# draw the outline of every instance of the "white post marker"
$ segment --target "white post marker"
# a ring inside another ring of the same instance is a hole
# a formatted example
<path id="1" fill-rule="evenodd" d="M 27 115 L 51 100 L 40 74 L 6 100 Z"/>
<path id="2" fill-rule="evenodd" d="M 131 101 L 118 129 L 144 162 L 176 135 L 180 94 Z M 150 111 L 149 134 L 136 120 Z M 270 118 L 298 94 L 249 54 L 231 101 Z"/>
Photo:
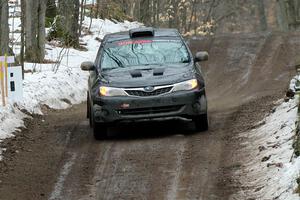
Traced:
<path id="1" fill-rule="evenodd" d="M 2 64 L 2 68 L 4 73 L 2 74 L 4 81 L 5 79 L 5 84 L 6 92 L 3 91 L 2 94 L 3 95 L 7 94 L 8 100 L 13 103 L 14 102 L 18 102 L 23 100 L 23 87 L 22 70 L 21 66 L 16 66 L 8 67 L 8 64 L 11 64 L 15 62 L 14 56 L 0 56 L 0 61 Z M 4 105 L 5 107 L 5 103 L 4 101 Z"/>
<path id="2" fill-rule="evenodd" d="M 23 83 L 22 74 L 22 70 L 21 66 L 18 66 L 14 67 L 9 67 L 8 70 L 8 78 L 7 76 L 8 82 L 8 98 L 10 102 L 21 102 L 23 99 Z"/>
<path id="3" fill-rule="evenodd" d="M 5 72 L 4 67 L 4 62 L 3 64 L 0 60 L 0 82 L 1 90 L 2 102 L 2 106 L 5 106 L 6 105 L 5 100 L 5 94 L 4 83 L 5 85 L 4 80 L 4 72 L 5 74 L 4 70 Z"/>

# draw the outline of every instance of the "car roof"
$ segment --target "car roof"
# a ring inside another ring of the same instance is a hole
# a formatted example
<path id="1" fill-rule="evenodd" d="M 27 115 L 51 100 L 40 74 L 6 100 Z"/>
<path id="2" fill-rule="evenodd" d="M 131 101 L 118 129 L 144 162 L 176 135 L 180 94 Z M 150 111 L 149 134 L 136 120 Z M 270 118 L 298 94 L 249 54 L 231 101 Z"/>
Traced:
<path id="1" fill-rule="evenodd" d="M 154 35 L 150 37 L 172 37 L 179 38 L 181 37 L 177 29 L 158 28 L 153 28 L 154 34 Z M 112 42 L 121 40 L 132 39 L 130 36 L 130 30 L 128 31 L 119 32 L 115 33 L 108 34 L 103 38 L 104 42 Z M 138 37 L 141 38 L 149 38 L 149 36 L 144 36 L 146 37 Z M 133 30 L 137 31 L 140 29 L 135 29 Z M 142 30 L 145 28 L 139 28 Z"/>

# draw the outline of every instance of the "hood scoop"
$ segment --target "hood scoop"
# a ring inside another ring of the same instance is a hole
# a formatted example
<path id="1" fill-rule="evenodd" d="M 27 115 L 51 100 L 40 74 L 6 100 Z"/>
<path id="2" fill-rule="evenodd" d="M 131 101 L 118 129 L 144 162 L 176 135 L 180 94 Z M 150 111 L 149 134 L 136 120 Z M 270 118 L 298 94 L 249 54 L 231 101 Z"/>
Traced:
<path id="1" fill-rule="evenodd" d="M 160 76 L 164 75 L 164 73 L 165 69 L 163 68 L 156 68 L 158 69 L 154 69 L 153 72 L 153 76 Z"/>
<path id="2" fill-rule="evenodd" d="M 140 70 L 133 70 L 131 71 L 130 72 L 130 73 L 132 77 L 133 78 L 137 78 L 142 77 L 142 74 Z"/>
<path id="3" fill-rule="evenodd" d="M 143 71 L 147 71 L 150 69 L 145 69 L 141 70 L 133 70 L 129 72 L 132 78 L 138 78 L 143 77 L 142 72 Z M 153 76 L 163 76 L 165 71 L 165 69 L 163 68 L 156 68 L 158 69 L 153 69 Z M 149 70 L 152 71 L 152 69 Z"/>

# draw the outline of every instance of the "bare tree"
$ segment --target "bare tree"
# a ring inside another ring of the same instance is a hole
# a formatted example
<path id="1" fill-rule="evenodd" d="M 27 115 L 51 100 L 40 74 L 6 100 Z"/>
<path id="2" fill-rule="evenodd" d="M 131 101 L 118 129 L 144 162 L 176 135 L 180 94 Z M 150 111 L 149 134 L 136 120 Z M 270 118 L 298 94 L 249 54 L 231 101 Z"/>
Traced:
<path id="1" fill-rule="evenodd" d="M 20 62 L 22 69 L 22 76 L 24 80 L 24 68 L 25 52 L 25 8 L 26 10 L 25 5 L 25 1 L 21 1 L 21 41 L 20 58 Z"/>
<path id="2" fill-rule="evenodd" d="M 86 3 L 86 0 L 81 0 L 80 7 L 81 8 L 80 11 L 80 16 L 79 29 L 78 27 L 79 31 L 78 29 L 79 32 L 78 33 L 80 38 L 81 34 L 81 31 L 83 23 L 85 11 L 84 13 L 85 9 Z"/>
<path id="3" fill-rule="evenodd" d="M 266 16 L 265 9 L 264 1 L 260 0 L 256 0 L 257 5 L 259 14 L 260 28 L 262 31 L 266 31 L 268 27 Z"/>
<path id="4" fill-rule="evenodd" d="M 79 45 L 79 23 L 78 25 L 79 17 L 79 11 L 80 5 L 79 0 L 59 0 L 59 4 L 58 8 L 59 10 L 59 14 L 61 17 L 60 24 L 61 22 L 60 26 L 63 30 L 65 43 L 68 46 L 78 47 Z"/>
<path id="5" fill-rule="evenodd" d="M 0 55 L 9 54 L 9 33 L 8 18 L 9 14 L 8 13 L 8 1 L 6 0 L 0 0 L 0 37 Z"/>
<path id="6" fill-rule="evenodd" d="M 33 62 L 43 62 L 45 55 L 45 21 L 46 5 L 47 1 L 45 0 L 25 0 L 25 35 L 25 60 Z"/>
<path id="7" fill-rule="evenodd" d="M 286 31 L 291 30 L 298 30 L 300 27 L 300 2 L 297 0 L 279 0 L 277 1 L 279 10 L 278 15 L 278 23 L 281 29 Z"/>

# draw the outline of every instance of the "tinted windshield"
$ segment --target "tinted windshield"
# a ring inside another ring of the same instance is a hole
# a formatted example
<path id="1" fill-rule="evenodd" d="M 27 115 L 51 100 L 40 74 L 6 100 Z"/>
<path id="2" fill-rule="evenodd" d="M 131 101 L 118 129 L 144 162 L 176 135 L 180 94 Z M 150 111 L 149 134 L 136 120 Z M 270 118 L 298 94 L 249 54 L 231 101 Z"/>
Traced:
<path id="1" fill-rule="evenodd" d="M 120 41 L 109 43 L 104 47 L 104 51 L 101 64 L 101 68 L 105 70 L 106 69 L 125 68 L 130 66 L 153 65 L 159 65 L 171 63 L 186 63 L 190 61 L 189 55 L 186 47 L 181 40 L 164 40 L 160 39 L 158 40 L 130 40 Z"/>

